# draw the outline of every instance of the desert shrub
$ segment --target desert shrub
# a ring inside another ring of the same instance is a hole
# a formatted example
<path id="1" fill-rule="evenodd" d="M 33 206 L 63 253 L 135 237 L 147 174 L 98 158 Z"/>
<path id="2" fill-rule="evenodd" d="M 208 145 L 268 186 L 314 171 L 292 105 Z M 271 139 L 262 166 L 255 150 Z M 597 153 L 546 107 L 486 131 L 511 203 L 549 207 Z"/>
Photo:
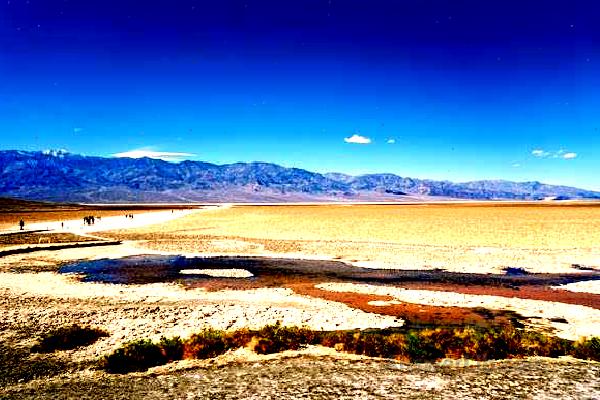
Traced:
<path id="1" fill-rule="evenodd" d="M 516 357 L 522 355 L 521 346 L 521 336 L 519 331 L 509 326 L 500 328 L 490 329 L 484 332 L 479 339 L 482 352 L 482 359 L 502 359 Z"/>
<path id="2" fill-rule="evenodd" d="M 600 361 L 600 337 L 591 337 L 591 338 L 578 341 L 574 343 L 570 354 L 577 358 L 598 361 Z"/>
<path id="3" fill-rule="evenodd" d="M 556 357 L 568 354 L 572 348 L 572 342 L 553 336 L 549 336 L 533 332 L 522 332 L 520 346 L 521 353 L 518 355 L 531 356 Z"/>
<path id="4" fill-rule="evenodd" d="M 104 359 L 104 366 L 107 371 L 113 373 L 124 373 L 138 371 L 144 371 L 151 367 L 164 364 L 167 360 L 159 345 L 154 343 L 150 340 L 145 339 L 127 343 L 122 347 L 116 350 Z"/>
<path id="5" fill-rule="evenodd" d="M 280 352 L 284 350 L 296 350 L 305 345 L 310 344 L 318 343 L 318 337 L 317 333 L 307 328 L 291 327 L 282 326 L 279 322 L 273 325 L 268 325 L 255 332 L 255 335 L 257 339 L 257 343 L 254 349 L 258 354 L 268 354 Z"/>
<path id="6" fill-rule="evenodd" d="M 412 331 L 406 334 L 406 351 L 409 359 L 414 362 L 425 362 L 434 361 L 438 359 L 443 358 L 444 354 L 440 349 L 441 344 L 435 342 L 434 336 L 432 331 L 427 329 L 422 331 Z"/>
<path id="7" fill-rule="evenodd" d="M 354 352 L 354 341 L 352 333 L 347 331 L 329 331 L 321 333 L 318 340 L 318 344 L 328 347 L 334 347 L 338 344 L 341 344 L 345 351 Z"/>
<path id="8" fill-rule="evenodd" d="M 167 362 L 169 362 L 182 359 L 184 351 L 184 344 L 182 340 L 178 337 L 168 338 L 162 336 L 158 344 L 160 349 L 161 353 Z"/>
<path id="9" fill-rule="evenodd" d="M 313 331 L 307 328 L 285 327 L 278 323 L 255 330 L 242 329 L 231 332 L 207 329 L 183 341 L 178 337 L 161 339 L 157 345 L 147 339 L 128 343 L 105 359 L 105 367 L 108 371 L 119 373 L 144 370 L 150 367 L 181 359 L 204 359 L 219 356 L 228 350 L 251 345 L 258 354 L 267 354 L 296 349 L 309 344 L 318 344 L 351 353 L 377 357 L 393 358 L 411 362 L 430 362 L 445 358 L 464 358 L 477 360 L 500 359 L 528 356 L 556 357 L 568 354 L 585 359 L 600 360 L 600 338 L 596 337 L 575 343 L 570 341 L 538 333 L 519 330 L 509 326 L 500 328 L 452 327 L 443 328 L 355 331 Z"/>
<path id="10" fill-rule="evenodd" d="M 229 348 L 225 333 L 223 331 L 211 329 L 205 329 L 205 330 L 197 334 L 192 335 L 191 337 L 183 342 L 183 358 L 188 359 L 200 359 L 213 358 L 226 352 Z"/>
<path id="11" fill-rule="evenodd" d="M 252 339 L 255 335 L 255 332 L 245 328 L 243 329 L 239 329 L 235 331 L 226 333 L 224 337 L 226 344 L 227 349 L 235 349 L 247 346 Z"/>
<path id="12" fill-rule="evenodd" d="M 82 327 L 76 324 L 71 326 L 61 327 L 46 334 L 40 338 L 37 344 L 32 347 L 33 352 L 47 353 L 59 350 L 66 350 L 89 345 L 96 341 L 101 337 L 109 336 L 107 332 L 98 328 Z"/>
<path id="13" fill-rule="evenodd" d="M 361 345 L 363 354 L 367 356 L 389 358 L 396 358 L 399 352 L 397 341 L 389 340 L 389 335 L 371 333 L 362 336 Z"/>

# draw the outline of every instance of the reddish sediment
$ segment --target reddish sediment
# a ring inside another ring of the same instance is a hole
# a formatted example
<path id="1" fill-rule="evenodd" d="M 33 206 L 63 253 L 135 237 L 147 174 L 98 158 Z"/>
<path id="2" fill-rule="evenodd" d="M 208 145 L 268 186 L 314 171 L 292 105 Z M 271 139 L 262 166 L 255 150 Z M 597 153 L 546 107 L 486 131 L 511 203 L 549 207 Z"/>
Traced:
<path id="1" fill-rule="evenodd" d="M 436 326 L 467 325 L 475 325 L 487 327 L 494 326 L 503 326 L 511 323 L 510 318 L 516 315 L 512 313 L 494 310 L 483 310 L 461 307 L 448 307 L 424 305 L 411 303 L 389 304 L 384 306 L 368 304 L 373 301 L 392 301 L 394 297 L 346 292 L 333 292 L 317 288 L 312 284 L 293 284 L 285 285 L 299 294 L 343 303 L 351 307 L 367 312 L 400 317 L 412 325 L 432 325 Z"/>

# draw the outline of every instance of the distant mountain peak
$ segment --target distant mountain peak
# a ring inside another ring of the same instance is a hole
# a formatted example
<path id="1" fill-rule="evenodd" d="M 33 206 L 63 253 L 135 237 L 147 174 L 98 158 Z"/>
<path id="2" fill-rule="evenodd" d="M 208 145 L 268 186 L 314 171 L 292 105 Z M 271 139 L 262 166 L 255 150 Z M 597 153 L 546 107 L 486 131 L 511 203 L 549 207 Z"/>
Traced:
<path id="1" fill-rule="evenodd" d="M 63 157 L 70 154 L 66 149 L 47 149 L 40 152 L 44 155 L 56 157 Z"/>
<path id="2" fill-rule="evenodd" d="M 76 202 L 156 202 L 191 201 L 231 202 L 334 201 L 347 200 L 388 201 L 450 198 L 479 200 L 490 199 L 527 200 L 560 199 L 600 199 L 600 192 L 562 186 L 547 185 L 536 181 L 519 183 L 502 180 L 486 180 L 458 183 L 403 177 L 389 173 L 354 176 L 335 172 L 322 174 L 298 168 L 287 168 L 276 164 L 260 161 L 219 165 L 205 162 L 188 160 L 176 163 L 154 158 L 112 158 L 80 156 L 61 149 L 38 152 L 0 150 L 0 195 L 33 200 L 46 200 Z"/>

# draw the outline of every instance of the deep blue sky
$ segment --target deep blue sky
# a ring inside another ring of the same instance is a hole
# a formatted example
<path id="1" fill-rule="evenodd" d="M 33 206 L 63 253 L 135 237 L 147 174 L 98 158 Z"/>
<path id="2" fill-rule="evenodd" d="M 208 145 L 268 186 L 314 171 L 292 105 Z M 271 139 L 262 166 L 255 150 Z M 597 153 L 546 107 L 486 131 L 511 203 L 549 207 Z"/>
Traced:
<path id="1" fill-rule="evenodd" d="M 600 189 L 600 1 L 505 0 L 501 1 L 422 0 L 220 1 L 0 0 L 0 149 L 30 149 L 65 148 L 72 152 L 104 156 L 135 150 L 194 153 L 190 158 L 219 163 L 260 160 L 325 172 L 391 172 L 406 176 L 456 180 L 489 179 L 536 180 Z M 355 134 L 371 139 L 369 144 L 348 143 L 343 140 Z"/>

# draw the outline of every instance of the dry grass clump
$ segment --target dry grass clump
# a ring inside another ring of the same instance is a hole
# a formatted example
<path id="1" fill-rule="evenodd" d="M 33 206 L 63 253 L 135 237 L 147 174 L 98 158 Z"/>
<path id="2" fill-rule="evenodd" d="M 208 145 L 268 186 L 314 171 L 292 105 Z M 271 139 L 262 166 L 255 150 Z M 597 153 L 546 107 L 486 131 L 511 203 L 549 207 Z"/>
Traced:
<path id="1" fill-rule="evenodd" d="M 32 347 L 32 352 L 45 353 L 49 353 L 58 350 L 67 350 L 92 344 L 100 338 L 110 336 L 107 332 L 101 329 L 88 327 L 81 327 L 76 324 L 73 325 L 59 328 L 48 333 L 41 337 L 37 344 Z"/>
<path id="2" fill-rule="evenodd" d="M 278 323 L 255 330 L 243 329 L 231 332 L 209 329 L 196 334 L 185 340 L 162 338 L 159 343 L 143 340 L 128 343 L 104 359 L 104 366 L 110 372 L 123 373 L 142 370 L 178 359 L 203 359 L 216 357 L 232 349 L 248 346 L 261 355 L 299 349 L 307 345 L 321 345 L 354 354 L 395 359 L 410 362 L 432 362 L 445 358 L 459 359 L 464 358 L 478 361 L 535 356 L 555 357 L 569 355 L 579 358 L 600 361 L 600 338 L 593 338 L 575 343 L 564 339 L 512 328 L 444 327 L 415 330 L 394 329 L 357 331 L 314 331 L 306 328 L 284 327 Z"/>
<path id="3" fill-rule="evenodd" d="M 142 339 L 127 343 L 105 358 L 102 363 L 107 371 L 113 373 L 125 373 L 139 371 L 144 371 L 149 368 L 167 363 L 168 361 L 161 350 L 161 345 L 154 343 L 150 340 L 146 339 Z"/>

